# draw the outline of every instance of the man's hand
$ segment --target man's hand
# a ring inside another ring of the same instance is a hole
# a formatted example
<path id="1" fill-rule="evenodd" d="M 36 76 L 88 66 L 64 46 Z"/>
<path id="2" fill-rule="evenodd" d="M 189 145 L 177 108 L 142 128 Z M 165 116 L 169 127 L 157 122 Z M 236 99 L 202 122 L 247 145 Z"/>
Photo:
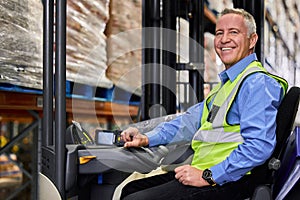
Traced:
<path id="1" fill-rule="evenodd" d="M 149 144 L 148 137 L 140 133 L 137 128 L 129 127 L 121 133 L 122 140 L 125 142 L 124 147 L 140 147 L 147 146 Z"/>
<path id="2" fill-rule="evenodd" d="M 175 168 L 175 178 L 179 180 L 178 181 L 185 185 L 188 185 L 198 187 L 209 186 L 209 183 L 202 178 L 202 175 L 203 171 L 189 165 L 185 165 Z"/>

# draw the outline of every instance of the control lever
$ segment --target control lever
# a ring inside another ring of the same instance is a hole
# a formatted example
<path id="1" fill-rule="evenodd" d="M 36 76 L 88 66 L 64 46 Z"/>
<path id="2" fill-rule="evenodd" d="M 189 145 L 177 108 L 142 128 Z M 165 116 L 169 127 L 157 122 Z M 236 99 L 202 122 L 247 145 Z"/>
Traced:
<path id="1" fill-rule="evenodd" d="M 161 164 L 161 163 L 163 159 L 169 152 L 169 151 L 165 146 L 161 145 L 154 149 L 156 150 L 154 151 L 149 148 L 144 147 L 134 148 L 129 148 L 129 150 L 133 152 L 135 155 L 143 160 L 147 159 L 158 164 L 158 165 Z"/>

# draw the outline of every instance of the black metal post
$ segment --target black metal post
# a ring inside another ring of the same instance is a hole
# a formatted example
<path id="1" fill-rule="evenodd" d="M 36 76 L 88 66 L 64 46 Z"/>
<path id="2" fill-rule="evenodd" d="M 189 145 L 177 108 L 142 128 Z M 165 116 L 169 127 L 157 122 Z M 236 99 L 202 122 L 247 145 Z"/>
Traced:
<path id="1" fill-rule="evenodd" d="M 189 49 L 190 62 L 195 68 L 195 70 L 189 70 L 189 82 L 194 92 L 190 91 L 189 94 L 189 104 L 192 105 L 204 99 L 203 87 L 204 81 L 203 77 L 204 71 L 204 28 L 203 24 L 204 18 L 204 4 L 203 0 L 192 0 L 191 3 L 191 13 L 189 13 L 190 29 L 190 37 L 194 40 L 190 40 Z"/>
<path id="2" fill-rule="evenodd" d="M 43 119 L 42 128 L 43 126 L 42 145 L 44 146 L 53 145 L 53 32 L 54 0 L 43 0 L 43 7 L 44 10 L 43 15 L 44 20 L 43 29 L 43 85 Z"/>
<path id="3" fill-rule="evenodd" d="M 262 62 L 264 62 L 264 31 L 265 25 L 264 27 L 265 15 L 265 5 L 264 1 L 260 1 L 250 0 L 252 1 L 246 0 L 233 0 L 234 7 L 237 8 L 242 8 L 252 14 L 255 19 L 257 27 L 257 33 L 259 37 L 257 43 L 256 48 L 255 46 L 255 51 L 259 60 Z"/>
<path id="4" fill-rule="evenodd" d="M 176 19 L 177 1 L 171 0 L 163 0 L 163 12 L 162 16 L 163 18 L 162 23 L 163 27 L 162 36 L 163 40 L 162 41 L 163 46 L 162 57 L 162 77 L 163 75 L 162 82 L 162 106 L 165 110 L 167 115 L 176 113 L 176 55 L 176 40 L 177 42 L 176 33 Z"/>
<path id="5" fill-rule="evenodd" d="M 66 153 L 65 144 L 66 118 L 66 0 L 60 0 L 56 2 L 56 29 L 55 40 L 56 44 L 55 59 L 55 86 L 56 90 L 55 97 L 55 140 L 56 174 L 56 184 L 57 188 L 60 193 L 62 198 L 65 199 L 65 157 Z"/>
<path id="6" fill-rule="evenodd" d="M 43 111 L 42 128 L 43 130 L 41 135 L 42 139 L 41 152 L 41 172 L 46 176 L 55 184 L 56 182 L 55 176 L 56 170 L 55 161 L 56 163 L 54 147 L 53 121 L 54 120 L 53 115 L 53 57 L 54 27 L 54 0 L 43 0 L 43 36 Z"/>
<path id="7" fill-rule="evenodd" d="M 160 68 L 160 0 L 143 0 L 142 5 L 142 24 L 143 28 L 142 33 L 142 95 L 141 100 L 142 104 L 141 113 L 141 119 L 144 120 L 149 119 L 151 115 L 151 117 L 159 117 L 161 112 L 160 107 L 151 107 L 154 105 L 160 104 L 160 79 L 161 75 Z M 151 111 L 151 113 L 148 112 Z"/>

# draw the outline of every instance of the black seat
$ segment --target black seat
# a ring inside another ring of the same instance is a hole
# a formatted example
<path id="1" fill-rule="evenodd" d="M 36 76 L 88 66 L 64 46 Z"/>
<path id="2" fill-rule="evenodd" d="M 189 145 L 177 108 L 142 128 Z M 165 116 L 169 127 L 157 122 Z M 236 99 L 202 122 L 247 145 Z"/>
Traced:
<path id="1" fill-rule="evenodd" d="M 290 134 L 293 130 L 293 128 L 296 116 L 298 110 L 300 95 L 300 88 L 295 86 L 288 91 L 288 92 L 284 98 L 278 110 L 278 112 L 276 120 L 277 126 L 276 130 L 277 144 L 272 157 L 279 158 L 281 154 L 285 149 L 284 146 Z"/>
<path id="2" fill-rule="evenodd" d="M 263 184 L 257 188 L 252 197 L 253 200 L 264 200 L 273 199 L 272 194 L 271 186 L 276 181 L 275 172 L 280 167 L 283 154 L 286 148 L 287 141 L 293 130 L 295 120 L 298 109 L 300 97 L 300 88 L 295 86 L 290 88 L 279 107 L 276 119 L 277 126 L 276 129 L 276 133 L 277 143 L 274 151 L 270 159 L 264 164 L 258 167 L 254 168 L 252 172 L 255 177 Z"/>

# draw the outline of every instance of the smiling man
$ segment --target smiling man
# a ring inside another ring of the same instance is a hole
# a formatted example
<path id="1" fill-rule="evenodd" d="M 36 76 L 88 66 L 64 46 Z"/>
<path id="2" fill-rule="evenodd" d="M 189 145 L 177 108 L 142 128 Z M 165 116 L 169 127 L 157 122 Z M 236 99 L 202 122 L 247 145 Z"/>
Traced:
<path id="1" fill-rule="evenodd" d="M 216 26 L 216 31 L 214 43 L 216 52 L 219 56 L 227 69 L 229 68 L 247 56 L 254 52 L 254 48 L 257 41 L 258 37 L 256 33 L 256 28 L 255 24 L 252 20 L 251 16 L 245 15 L 245 16 L 237 14 L 228 14 L 232 11 L 228 10 L 224 10 L 223 15 L 219 20 Z"/>
<path id="2" fill-rule="evenodd" d="M 125 147 L 153 146 L 175 142 L 179 140 L 190 140 L 194 155 L 191 163 L 176 168 L 173 172 L 131 182 L 124 187 L 121 195 L 121 199 L 243 199 L 250 198 L 257 183 L 250 171 L 254 168 L 262 164 L 271 156 L 276 143 L 276 137 L 275 133 L 277 109 L 287 89 L 287 82 L 279 77 L 269 74 L 257 60 L 254 50 L 258 37 L 256 33 L 256 25 L 252 15 L 242 9 L 225 9 L 220 15 L 217 21 L 214 43 L 215 50 L 227 69 L 219 74 L 220 82 L 208 95 L 204 101 L 193 106 L 183 114 L 171 121 L 161 124 L 152 131 L 142 134 L 135 128 L 130 128 L 121 133 L 125 143 Z"/>

